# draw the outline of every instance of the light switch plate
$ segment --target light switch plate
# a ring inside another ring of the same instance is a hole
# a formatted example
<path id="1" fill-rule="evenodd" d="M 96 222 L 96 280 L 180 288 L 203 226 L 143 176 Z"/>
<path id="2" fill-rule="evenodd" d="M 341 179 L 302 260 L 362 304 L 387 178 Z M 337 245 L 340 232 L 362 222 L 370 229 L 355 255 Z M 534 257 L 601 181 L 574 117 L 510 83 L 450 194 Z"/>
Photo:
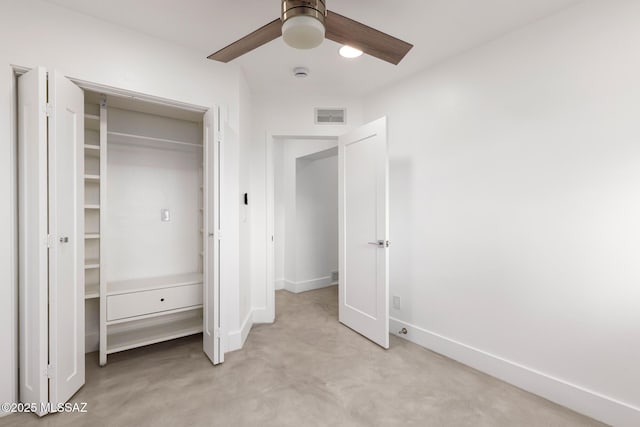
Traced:
<path id="1" fill-rule="evenodd" d="M 161 209 L 161 221 L 164 222 L 170 222 L 170 213 L 169 209 Z"/>
<path id="2" fill-rule="evenodd" d="M 401 308 L 401 300 L 399 296 L 393 296 L 393 308 L 397 310 L 400 310 Z"/>

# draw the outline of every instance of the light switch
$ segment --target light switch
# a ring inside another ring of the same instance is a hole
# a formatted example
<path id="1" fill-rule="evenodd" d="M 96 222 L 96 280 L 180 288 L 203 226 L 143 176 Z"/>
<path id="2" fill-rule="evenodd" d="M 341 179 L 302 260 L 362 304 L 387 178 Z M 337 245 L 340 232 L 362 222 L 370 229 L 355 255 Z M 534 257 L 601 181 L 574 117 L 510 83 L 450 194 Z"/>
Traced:
<path id="1" fill-rule="evenodd" d="M 161 209 L 161 221 L 164 222 L 170 222 L 170 213 L 169 209 Z"/>

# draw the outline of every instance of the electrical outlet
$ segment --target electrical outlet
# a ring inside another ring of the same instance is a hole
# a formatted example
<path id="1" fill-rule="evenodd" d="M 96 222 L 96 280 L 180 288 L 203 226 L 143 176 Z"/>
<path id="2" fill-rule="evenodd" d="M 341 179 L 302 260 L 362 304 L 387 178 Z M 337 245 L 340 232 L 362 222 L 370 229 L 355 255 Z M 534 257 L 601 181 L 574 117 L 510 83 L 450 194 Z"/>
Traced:
<path id="1" fill-rule="evenodd" d="M 400 310 L 401 308 L 401 300 L 399 296 L 393 296 L 393 308 L 397 310 Z"/>

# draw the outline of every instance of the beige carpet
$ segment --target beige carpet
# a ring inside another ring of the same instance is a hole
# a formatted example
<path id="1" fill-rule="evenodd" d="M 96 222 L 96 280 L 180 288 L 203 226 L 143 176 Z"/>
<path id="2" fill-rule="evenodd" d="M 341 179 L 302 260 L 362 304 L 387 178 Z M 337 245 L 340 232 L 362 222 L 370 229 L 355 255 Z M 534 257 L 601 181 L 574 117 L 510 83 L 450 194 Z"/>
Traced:
<path id="1" fill-rule="evenodd" d="M 0 426 L 346 426 L 583 426 L 601 425 L 592 420 L 403 340 L 392 337 L 390 350 L 385 351 L 337 322 L 337 287 L 332 287 L 296 295 L 283 291 L 276 292 L 277 320 L 275 324 L 254 326 L 243 350 L 227 354 L 223 365 L 214 368 L 202 353 L 200 336 L 186 338 L 113 355 L 105 368 L 97 367 L 97 354 L 87 355 L 87 383 L 73 400 L 88 403 L 88 414 L 56 414 L 39 419 L 32 415 L 12 415 L 0 419 Z"/>

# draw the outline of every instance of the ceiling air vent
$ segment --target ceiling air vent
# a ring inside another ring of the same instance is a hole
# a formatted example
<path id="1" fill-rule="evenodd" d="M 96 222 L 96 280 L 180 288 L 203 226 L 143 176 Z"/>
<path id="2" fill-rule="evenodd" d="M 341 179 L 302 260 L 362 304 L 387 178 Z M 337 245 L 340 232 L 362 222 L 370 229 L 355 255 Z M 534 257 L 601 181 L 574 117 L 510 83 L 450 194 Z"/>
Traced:
<path id="1" fill-rule="evenodd" d="M 315 124 L 346 124 L 346 109 L 342 108 L 315 108 Z"/>

